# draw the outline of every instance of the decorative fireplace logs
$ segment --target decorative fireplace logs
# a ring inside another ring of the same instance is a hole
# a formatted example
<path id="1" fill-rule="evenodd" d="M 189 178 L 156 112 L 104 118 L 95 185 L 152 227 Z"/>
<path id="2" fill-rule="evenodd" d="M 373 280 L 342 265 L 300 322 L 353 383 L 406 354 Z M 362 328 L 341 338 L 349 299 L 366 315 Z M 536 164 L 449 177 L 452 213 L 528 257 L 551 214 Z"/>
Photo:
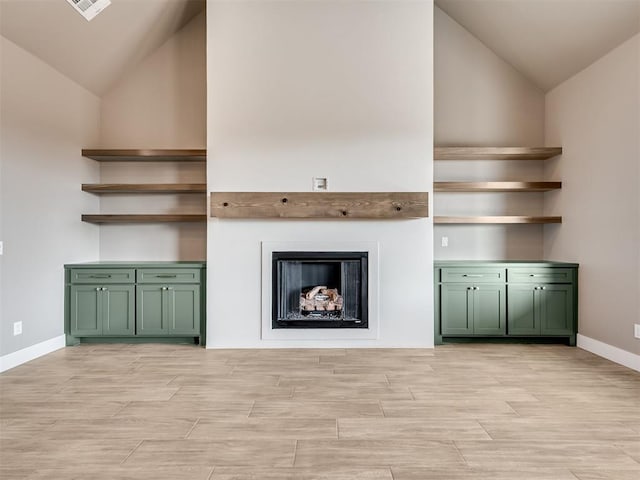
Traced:
<path id="1" fill-rule="evenodd" d="M 327 288 L 327 286 L 316 286 L 312 288 L 303 290 L 300 296 L 300 310 L 305 312 L 324 311 L 341 311 L 343 307 L 343 298 L 338 292 L 338 288 Z"/>

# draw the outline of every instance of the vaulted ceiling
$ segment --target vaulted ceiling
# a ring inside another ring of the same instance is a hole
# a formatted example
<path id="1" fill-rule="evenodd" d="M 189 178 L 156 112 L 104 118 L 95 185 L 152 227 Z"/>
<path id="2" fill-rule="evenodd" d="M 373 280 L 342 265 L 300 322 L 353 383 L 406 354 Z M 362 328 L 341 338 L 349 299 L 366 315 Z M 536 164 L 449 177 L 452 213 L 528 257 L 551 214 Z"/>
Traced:
<path id="1" fill-rule="evenodd" d="M 205 0 L 116 0 L 89 23 L 69 5 L 66 0 L 0 0 L 0 34 L 28 51 L 87 89 L 99 96 L 103 95 L 126 71 L 155 50 L 191 19 L 205 8 Z"/>
<path id="2" fill-rule="evenodd" d="M 180 28 L 205 8 L 205 0 L 116 0 L 93 20 L 88 22 L 72 9 L 65 0 L 0 0 L 0 34 L 27 50 L 100 97 L 130 68 L 157 48 Z M 543 90 L 547 91 L 581 70 L 624 41 L 640 31 L 640 0 L 434 0 L 439 7 Z"/>
<path id="3" fill-rule="evenodd" d="M 611 50 L 640 31 L 640 0 L 435 0 L 436 5 L 469 31 L 499 56 L 509 63 L 544 91 L 548 91 L 580 71 Z"/>

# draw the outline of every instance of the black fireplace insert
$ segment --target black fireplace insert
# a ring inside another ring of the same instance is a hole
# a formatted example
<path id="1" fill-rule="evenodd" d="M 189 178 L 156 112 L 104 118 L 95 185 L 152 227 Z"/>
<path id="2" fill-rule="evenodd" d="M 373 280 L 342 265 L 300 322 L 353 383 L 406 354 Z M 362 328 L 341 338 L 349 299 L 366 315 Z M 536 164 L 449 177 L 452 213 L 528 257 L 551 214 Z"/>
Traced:
<path id="1" fill-rule="evenodd" d="M 272 253 L 272 328 L 368 328 L 368 252 L 318 252 L 289 251 Z"/>

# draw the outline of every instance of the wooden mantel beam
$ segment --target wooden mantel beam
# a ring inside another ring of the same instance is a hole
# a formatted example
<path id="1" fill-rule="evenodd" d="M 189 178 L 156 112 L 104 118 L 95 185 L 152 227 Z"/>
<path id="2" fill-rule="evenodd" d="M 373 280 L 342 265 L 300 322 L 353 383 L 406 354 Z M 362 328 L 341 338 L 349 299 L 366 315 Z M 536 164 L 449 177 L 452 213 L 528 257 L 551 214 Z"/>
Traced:
<path id="1" fill-rule="evenodd" d="M 407 218 L 428 217 L 428 192 L 293 192 L 289 193 L 273 192 L 211 192 L 211 216 L 222 218 L 356 218 L 364 219 Z"/>

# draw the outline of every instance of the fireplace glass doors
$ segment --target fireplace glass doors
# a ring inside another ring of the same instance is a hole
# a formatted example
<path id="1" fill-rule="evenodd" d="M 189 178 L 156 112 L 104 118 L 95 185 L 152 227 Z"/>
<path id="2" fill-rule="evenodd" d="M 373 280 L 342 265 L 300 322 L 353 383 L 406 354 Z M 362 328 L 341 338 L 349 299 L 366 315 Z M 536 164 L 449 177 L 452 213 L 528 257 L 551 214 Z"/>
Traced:
<path id="1" fill-rule="evenodd" d="M 272 252 L 272 328 L 368 328 L 368 252 L 309 252 L 293 251 L 291 252 Z"/>

